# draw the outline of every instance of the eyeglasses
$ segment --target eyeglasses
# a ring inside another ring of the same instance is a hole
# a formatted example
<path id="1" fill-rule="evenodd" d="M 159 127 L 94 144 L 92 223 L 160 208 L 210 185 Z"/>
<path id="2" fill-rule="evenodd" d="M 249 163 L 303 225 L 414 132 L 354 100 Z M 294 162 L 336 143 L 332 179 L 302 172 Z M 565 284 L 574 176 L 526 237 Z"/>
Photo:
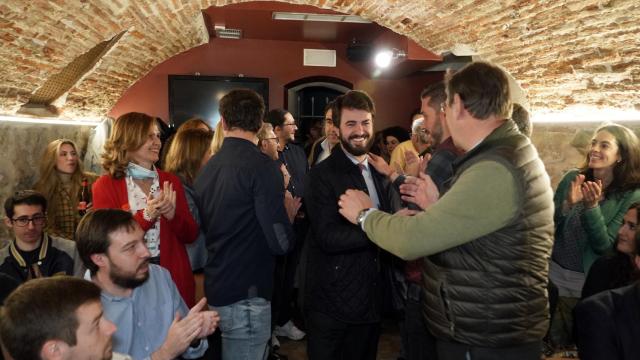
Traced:
<path id="1" fill-rule="evenodd" d="M 29 222 L 33 222 L 34 226 L 39 226 L 44 225 L 46 221 L 46 217 L 41 215 L 37 216 L 35 216 L 32 218 L 22 217 L 14 219 L 11 219 L 12 223 L 20 227 L 23 227 L 28 226 Z"/>
<path id="2" fill-rule="evenodd" d="M 283 128 L 285 126 L 296 126 L 296 123 L 294 122 L 290 123 L 284 123 L 282 124 Z"/>
<path id="3" fill-rule="evenodd" d="M 272 137 L 270 138 L 266 138 L 263 140 L 275 140 L 276 144 L 279 144 L 279 139 L 276 137 Z"/>

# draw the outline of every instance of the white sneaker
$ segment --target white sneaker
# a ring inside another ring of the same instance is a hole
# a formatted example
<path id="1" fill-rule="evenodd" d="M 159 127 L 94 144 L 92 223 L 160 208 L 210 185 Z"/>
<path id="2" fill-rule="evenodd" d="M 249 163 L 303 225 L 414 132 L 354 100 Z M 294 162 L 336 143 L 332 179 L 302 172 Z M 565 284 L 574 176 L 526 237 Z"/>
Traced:
<path id="1" fill-rule="evenodd" d="M 280 343 L 275 334 L 274 332 L 271 337 L 271 347 L 272 349 L 276 349 L 280 348 Z"/>
<path id="2" fill-rule="evenodd" d="M 295 326 L 292 321 L 289 321 L 281 327 L 280 326 L 276 326 L 273 332 L 274 335 L 279 336 L 283 336 L 288 338 L 292 340 L 300 340 L 304 338 L 306 334 Z"/>

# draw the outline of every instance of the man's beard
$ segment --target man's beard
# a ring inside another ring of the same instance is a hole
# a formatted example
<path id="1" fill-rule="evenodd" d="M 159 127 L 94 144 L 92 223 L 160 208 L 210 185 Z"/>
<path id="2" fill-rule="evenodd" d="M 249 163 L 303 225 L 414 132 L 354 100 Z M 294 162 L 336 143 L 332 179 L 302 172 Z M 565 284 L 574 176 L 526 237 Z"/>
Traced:
<path id="1" fill-rule="evenodd" d="M 356 147 L 352 146 L 348 141 L 361 136 L 358 135 L 353 135 L 349 137 L 346 141 L 341 135 L 340 137 L 340 141 L 344 149 L 349 153 L 355 156 L 359 156 L 364 155 L 368 153 L 373 143 L 374 138 L 370 137 L 370 135 L 365 133 L 363 136 L 367 138 L 366 142 L 364 146 Z"/>
<path id="2" fill-rule="evenodd" d="M 434 127 L 434 131 L 430 133 L 431 140 L 432 144 L 430 145 L 434 146 L 438 146 L 442 142 L 443 132 L 443 128 L 441 124 L 436 124 Z"/>
<path id="3" fill-rule="evenodd" d="M 123 288 L 129 289 L 133 289 L 141 285 L 148 280 L 149 276 L 149 272 L 146 272 L 142 278 L 136 278 L 135 275 L 130 275 L 126 274 L 118 267 L 111 262 L 111 269 L 109 275 L 112 282 L 117 285 Z M 146 259 L 144 263 L 140 265 L 139 269 L 144 266 L 148 266 L 150 260 Z"/>

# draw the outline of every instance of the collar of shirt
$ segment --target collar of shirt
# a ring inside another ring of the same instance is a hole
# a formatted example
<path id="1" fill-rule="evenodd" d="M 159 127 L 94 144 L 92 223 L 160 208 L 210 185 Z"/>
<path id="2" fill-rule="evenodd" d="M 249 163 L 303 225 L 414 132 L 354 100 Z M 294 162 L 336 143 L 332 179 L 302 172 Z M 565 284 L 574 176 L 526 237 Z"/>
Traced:
<path id="1" fill-rule="evenodd" d="M 357 167 L 358 164 L 362 164 L 364 166 L 364 170 L 368 172 L 369 172 L 368 160 L 367 156 L 363 161 L 360 161 L 347 151 L 343 148 L 344 152 L 348 159 L 352 161 Z"/>
<path id="2" fill-rule="evenodd" d="M 326 152 L 330 152 L 330 148 L 329 143 L 327 138 L 325 138 L 320 144 L 321 148 Z"/>

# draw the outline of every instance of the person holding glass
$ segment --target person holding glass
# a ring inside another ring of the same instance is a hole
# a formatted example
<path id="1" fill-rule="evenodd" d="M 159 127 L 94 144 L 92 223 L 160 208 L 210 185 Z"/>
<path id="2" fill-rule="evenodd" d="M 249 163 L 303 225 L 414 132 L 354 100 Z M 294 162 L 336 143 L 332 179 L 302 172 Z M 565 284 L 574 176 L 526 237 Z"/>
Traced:
<path id="1" fill-rule="evenodd" d="M 48 199 L 47 224 L 47 232 L 51 235 L 59 236 L 73 241 L 76 228 L 82 216 L 91 206 L 90 186 L 96 180 L 97 175 L 83 171 L 76 144 L 72 141 L 67 139 L 58 139 L 49 143 L 43 154 L 40 164 L 40 177 L 34 187 L 36 191 L 42 193 Z"/>

